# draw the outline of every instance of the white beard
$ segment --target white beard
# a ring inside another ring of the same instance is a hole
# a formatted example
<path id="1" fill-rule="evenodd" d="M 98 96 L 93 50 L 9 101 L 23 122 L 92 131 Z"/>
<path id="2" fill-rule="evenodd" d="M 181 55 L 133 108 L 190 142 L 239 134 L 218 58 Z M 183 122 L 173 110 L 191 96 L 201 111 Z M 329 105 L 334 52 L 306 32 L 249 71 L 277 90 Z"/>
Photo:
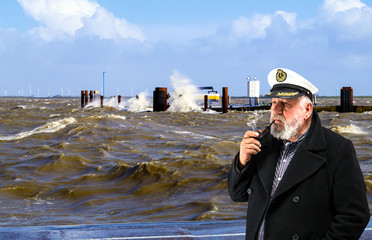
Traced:
<path id="1" fill-rule="evenodd" d="M 274 116 L 283 122 L 283 129 L 279 130 L 277 128 L 275 123 L 272 125 L 270 131 L 273 136 L 278 139 L 287 140 L 299 137 L 301 129 L 304 123 L 304 119 L 300 118 L 300 114 L 296 114 L 296 115 L 291 118 L 293 119 L 287 120 L 281 115 L 273 115 L 272 114 L 270 122 L 274 120 Z"/>

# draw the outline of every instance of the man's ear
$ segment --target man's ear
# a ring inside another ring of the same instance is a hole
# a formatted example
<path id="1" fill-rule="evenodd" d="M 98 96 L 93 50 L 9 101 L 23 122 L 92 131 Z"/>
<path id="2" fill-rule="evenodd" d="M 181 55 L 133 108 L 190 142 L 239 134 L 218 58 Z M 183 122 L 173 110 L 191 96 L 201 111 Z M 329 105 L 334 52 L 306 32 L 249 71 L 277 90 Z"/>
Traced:
<path id="1" fill-rule="evenodd" d="M 305 113 L 304 115 L 306 120 L 310 118 L 313 110 L 313 106 L 312 103 L 308 102 L 305 106 Z"/>

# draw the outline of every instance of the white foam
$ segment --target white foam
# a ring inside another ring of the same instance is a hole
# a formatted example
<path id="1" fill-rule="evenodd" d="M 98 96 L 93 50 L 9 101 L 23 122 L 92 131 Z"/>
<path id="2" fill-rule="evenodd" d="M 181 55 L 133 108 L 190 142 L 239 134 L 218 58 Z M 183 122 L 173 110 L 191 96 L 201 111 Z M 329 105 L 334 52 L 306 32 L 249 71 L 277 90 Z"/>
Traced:
<path id="1" fill-rule="evenodd" d="M 204 114 L 220 114 L 220 113 L 216 111 L 211 109 L 206 109 L 208 110 L 201 112 Z"/>
<path id="2" fill-rule="evenodd" d="M 120 104 L 118 104 L 118 100 L 116 97 L 112 97 L 107 99 L 104 99 L 103 104 L 103 106 L 108 107 L 112 107 L 116 108 L 120 110 L 125 110 L 133 112 L 135 112 L 152 111 L 152 107 L 150 104 L 150 100 L 148 99 L 147 92 L 142 92 L 130 99 L 126 101 L 123 100 Z M 101 100 L 97 98 L 93 101 L 89 103 L 84 107 L 86 108 L 97 108 L 101 107 Z"/>
<path id="3" fill-rule="evenodd" d="M 128 105 L 127 110 L 133 112 L 139 112 L 148 111 L 150 107 L 151 108 L 149 99 L 147 97 L 147 92 L 142 92 L 135 97 L 134 97 L 128 100 Z"/>
<path id="4" fill-rule="evenodd" d="M 181 135 L 187 135 L 191 136 L 195 138 L 213 139 L 217 138 L 216 137 L 205 135 L 193 132 L 188 131 L 184 131 L 174 130 L 176 131 L 172 131 L 174 132 Z"/>
<path id="5" fill-rule="evenodd" d="M 67 126 L 76 122 L 76 119 L 72 117 L 67 117 L 69 118 L 65 118 L 47 123 L 35 128 L 35 129 L 29 131 L 25 131 L 20 133 L 15 134 L 6 136 L 0 136 L 0 141 L 7 141 L 16 140 L 31 136 L 32 135 L 42 133 L 51 133 L 56 132 L 66 127 Z"/>
<path id="6" fill-rule="evenodd" d="M 171 81 L 174 91 L 170 95 L 169 101 L 170 105 L 167 111 L 176 112 L 191 112 L 195 111 L 200 112 L 202 111 L 201 107 L 197 103 L 201 94 L 198 88 L 192 84 L 191 85 L 191 80 L 186 77 L 182 75 L 177 71 L 174 71 L 174 74 L 170 77 Z"/>
<path id="7" fill-rule="evenodd" d="M 365 132 L 359 127 L 353 124 L 349 124 L 351 125 L 339 126 L 331 127 L 331 130 L 337 132 L 337 133 L 341 133 L 358 134 L 368 134 Z"/>
<path id="8" fill-rule="evenodd" d="M 126 118 L 127 117 L 118 115 L 110 114 L 106 116 L 113 119 L 117 119 L 126 120 Z"/>
<path id="9" fill-rule="evenodd" d="M 94 108 L 99 107 L 101 106 L 100 99 L 99 100 L 98 98 L 94 100 L 86 105 L 85 104 L 85 108 Z"/>
<path id="10" fill-rule="evenodd" d="M 103 101 L 103 106 L 116 107 L 118 107 L 118 103 L 117 98 L 113 97 L 109 98 L 105 98 Z M 86 105 L 85 108 L 96 108 L 101 107 L 101 102 L 100 98 L 96 98 L 91 102 Z"/>
<path id="11" fill-rule="evenodd" d="M 173 75 L 170 77 L 172 85 L 174 89 L 170 94 L 170 98 L 167 100 L 170 106 L 167 111 L 174 112 L 202 112 L 202 108 L 198 103 L 200 100 L 200 96 L 203 95 L 199 88 L 192 84 L 190 79 L 182 75 L 178 71 L 174 71 Z M 124 101 L 118 104 L 117 98 L 104 99 L 103 105 L 105 106 L 114 107 L 121 110 L 125 110 L 135 112 L 152 111 L 153 109 L 149 100 L 147 92 L 141 92 L 141 93 L 127 101 Z M 96 99 L 84 107 L 86 108 L 92 108 L 101 107 L 100 99 Z"/>
<path id="12" fill-rule="evenodd" d="M 13 108 L 15 109 L 25 109 L 28 107 L 25 105 L 19 105 L 15 107 Z"/>

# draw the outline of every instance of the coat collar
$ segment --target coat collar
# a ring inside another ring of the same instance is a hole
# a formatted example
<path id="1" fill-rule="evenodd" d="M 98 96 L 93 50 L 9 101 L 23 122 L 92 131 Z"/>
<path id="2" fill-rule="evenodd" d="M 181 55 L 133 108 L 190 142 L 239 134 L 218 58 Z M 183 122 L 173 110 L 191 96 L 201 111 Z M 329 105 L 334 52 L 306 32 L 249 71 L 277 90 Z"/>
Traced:
<path id="1" fill-rule="evenodd" d="M 288 190 L 307 178 L 323 166 L 326 161 L 324 157 L 318 154 L 327 148 L 327 146 L 318 114 L 314 110 L 311 124 L 305 139 L 303 139 L 286 171 L 283 178 L 279 184 L 277 189 L 273 197 L 275 198 Z M 257 157 L 257 161 L 255 161 L 258 173 L 268 195 L 270 194 L 275 173 L 276 166 L 282 142 L 274 138 L 270 134 L 270 139 L 263 144 L 262 150 Z"/>
<path id="2" fill-rule="evenodd" d="M 274 198 L 282 194 L 307 178 L 320 169 L 326 162 L 326 158 L 322 156 L 321 152 L 325 150 L 327 146 L 318 114 L 314 110 L 313 113 L 312 122 L 308 133 L 303 141 L 300 145 L 292 159 L 273 197 Z"/>
<path id="3" fill-rule="evenodd" d="M 311 126 L 310 127 L 308 136 L 306 136 L 303 146 L 305 148 L 309 151 L 315 152 L 325 150 L 327 149 L 327 144 L 324 135 L 322 127 L 319 116 L 313 109 L 313 114 Z"/>

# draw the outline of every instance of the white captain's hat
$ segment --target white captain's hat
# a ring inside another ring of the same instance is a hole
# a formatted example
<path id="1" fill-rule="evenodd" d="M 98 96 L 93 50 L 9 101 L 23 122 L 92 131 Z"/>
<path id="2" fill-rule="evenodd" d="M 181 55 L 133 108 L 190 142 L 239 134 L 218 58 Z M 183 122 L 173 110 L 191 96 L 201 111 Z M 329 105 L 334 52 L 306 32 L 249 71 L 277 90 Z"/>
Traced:
<path id="1" fill-rule="evenodd" d="M 268 75 L 268 81 L 271 88 L 270 93 L 266 94 L 266 96 L 277 98 L 296 98 L 300 96 L 305 95 L 312 99 L 312 95 L 316 93 L 318 90 L 313 84 L 303 77 L 295 72 L 291 70 L 284 68 L 274 68 Z"/>

